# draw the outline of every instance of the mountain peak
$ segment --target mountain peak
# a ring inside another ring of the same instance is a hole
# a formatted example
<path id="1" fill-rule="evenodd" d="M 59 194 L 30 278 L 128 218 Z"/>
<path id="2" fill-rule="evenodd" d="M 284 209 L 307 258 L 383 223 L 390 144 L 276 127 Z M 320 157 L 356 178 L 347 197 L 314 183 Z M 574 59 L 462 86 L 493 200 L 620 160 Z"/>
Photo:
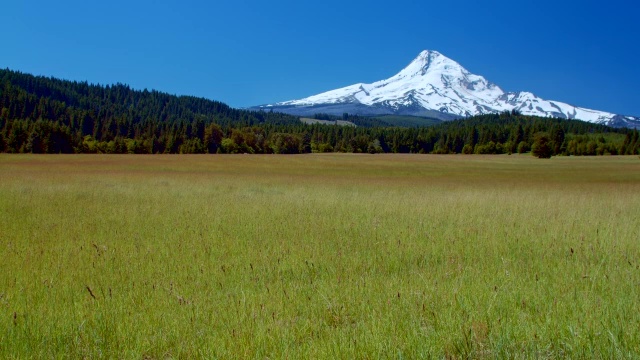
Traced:
<path id="1" fill-rule="evenodd" d="M 423 50 L 417 57 L 398 74 L 406 76 L 409 75 L 418 75 L 423 76 L 430 72 L 452 72 L 450 71 L 458 72 L 469 73 L 456 62 L 437 51 L 433 50 Z"/>
<path id="2" fill-rule="evenodd" d="M 440 53 L 440 52 L 433 50 L 428 50 L 428 49 L 420 52 L 420 53 L 416 58 L 414 61 L 418 59 L 424 59 L 430 57 L 445 56 Z"/>
<path id="3" fill-rule="evenodd" d="M 431 116 L 446 119 L 515 110 L 525 115 L 548 116 L 583 120 L 598 123 L 619 126 L 639 127 L 638 117 L 623 117 L 610 113 L 582 108 L 555 101 L 548 101 L 526 92 L 512 92 L 506 93 L 496 85 L 488 81 L 482 76 L 471 73 L 455 61 L 435 50 L 424 50 L 403 69 L 395 75 L 387 79 L 368 84 L 360 83 L 329 91 L 302 99 L 283 102 L 266 106 L 297 115 L 317 114 L 319 108 L 328 113 L 338 114 L 349 113 L 362 115 L 371 114 L 375 115 L 388 114 Z"/>
<path id="4" fill-rule="evenodd" d="M 419 59 L 425 59 L 431 57 L 445 57 L 446 59 L 446 56 L 435 50 L 428 50 L 428 49 L 420 52 L 416 58 L 413 60 L 415 61 Z"/>

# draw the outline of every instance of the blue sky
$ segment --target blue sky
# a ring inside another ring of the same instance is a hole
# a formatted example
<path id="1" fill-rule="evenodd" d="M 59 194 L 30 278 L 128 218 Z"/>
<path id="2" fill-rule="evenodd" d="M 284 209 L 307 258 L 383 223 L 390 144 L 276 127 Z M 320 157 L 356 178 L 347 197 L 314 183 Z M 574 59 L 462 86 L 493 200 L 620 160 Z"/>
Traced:
<path id="1" fill-rule="evenodd" d="M 125 83 L 139 89 L 149 88 L 180 95 L 192 95 L 222 101 L 236 108 L 300 98 L 359 82 L 371 82 L 393 76 L 424 49 L 437 50 L 458 62 L 470 71 L 484 76 L 507 91 L 530 91 L 543 98 L 567 102 L 574 105 L 640 117 L 640 27 L 637 22 L 640 8 L 631 1 L 489 1 L 343 1 L 327 0 L 318 2 L 237 0 L 233 1 L 36 1 L 5 1 L 0 12 L 0 67 L 36 74 L 102 84 Z"/>

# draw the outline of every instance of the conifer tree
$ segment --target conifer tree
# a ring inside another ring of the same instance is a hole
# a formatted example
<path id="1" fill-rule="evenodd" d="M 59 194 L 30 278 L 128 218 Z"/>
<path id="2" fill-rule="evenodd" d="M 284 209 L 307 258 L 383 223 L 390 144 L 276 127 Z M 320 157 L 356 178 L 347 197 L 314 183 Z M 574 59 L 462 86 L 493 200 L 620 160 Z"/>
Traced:
<path id="1" fill-rule="evenodd" d="M 541 158 L 551 158 L 553 150 L 550 146 L 549 141 L 549 134 L 544 132 L 539 132 L 534 135 L 534 142 L 531 149 L 532 155 Z"/>

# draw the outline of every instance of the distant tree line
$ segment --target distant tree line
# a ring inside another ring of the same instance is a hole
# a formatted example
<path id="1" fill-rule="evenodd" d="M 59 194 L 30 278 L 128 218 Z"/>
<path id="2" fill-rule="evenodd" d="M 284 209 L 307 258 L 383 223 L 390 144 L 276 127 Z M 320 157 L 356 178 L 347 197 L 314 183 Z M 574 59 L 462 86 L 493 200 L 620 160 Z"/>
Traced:
<path id="1" fill-rule="evenodd" d="M 317 113 L 313 115 L 313 118 L 318 120 L 333 121 L 341 120 L 350 122 L 360 127 L 392 127 L 395 126 L 391 123 L 374 117 L 368 116 L 362 116 L 345 113 L 340 116 L 333 115 L 325 113 Z"/>
<path id="2" fill-rule="evenodd" d="M 402 153 L 437 153 L 491 154 L 532 152 L 535 156 L 572 155 L 640 154 L 638 130 L 617 129 L 580 121 L 523 116 L 517 113 L 483 115 L 429 127 L 410 128 L 392 127 L 382 121 L 345 114 L 339 119 L 355 122 L 359 127 L 313 124 L 305 125 L 296 117 L 280 113 L 234 109 L 222 103 L 189 96 L 176 96 L 154 91 L 134 90 L 125 85 L 104 86 L 29 75 L 9 70 L 0 70 L 0 152 L 23 153 L 271 153 L 291 154 L 315 152 Z M 316 114 L 331 121 L 338 118 L 325 114 Z"/>

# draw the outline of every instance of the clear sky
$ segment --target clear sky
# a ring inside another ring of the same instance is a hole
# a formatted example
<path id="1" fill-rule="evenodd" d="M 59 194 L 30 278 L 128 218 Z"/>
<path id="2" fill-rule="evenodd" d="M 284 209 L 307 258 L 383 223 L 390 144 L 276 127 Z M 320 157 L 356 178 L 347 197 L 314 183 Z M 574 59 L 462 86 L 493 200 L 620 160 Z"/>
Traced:
<path id="1" fill-rule="evenodd" d="M 178 95 L 192 95 L 222 101 L 236 108 L 300 98 L 360 82 L 371 82 L 391 77 L 425 49 L 436 50 L 453 59 L 472 72 L 483 76 L 507 91 L 530 91 L 543 98 L 579 106 L 640 117 L 640 28 L 638 24 L 640 6 L 629 0 L 585 1 L 540 0 L 478 1 L 359 1 L 277 1 L 236 0 L 232 1 L 150 0 L 73 1 L 7 0 L 0 6 L 0 67 L 36 74 L 100 84 L 125 83 L 137 89 L 154 89 Z"/>

